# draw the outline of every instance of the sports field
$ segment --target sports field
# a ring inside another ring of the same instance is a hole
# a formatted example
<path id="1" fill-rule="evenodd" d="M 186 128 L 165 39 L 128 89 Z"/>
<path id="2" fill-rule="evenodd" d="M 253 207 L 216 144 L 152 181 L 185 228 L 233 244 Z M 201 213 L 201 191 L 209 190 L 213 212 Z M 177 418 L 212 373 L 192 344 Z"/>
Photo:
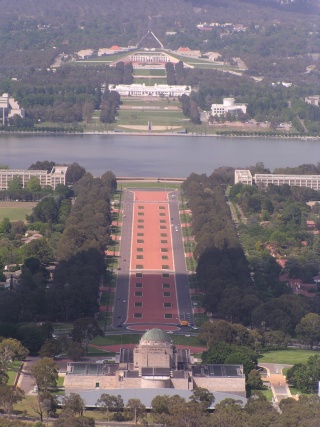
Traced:
<path id="1" fill-rule="evenodd" d="M 26 222 L 26 215 L 30 215 L 32 213 L 32 209 L 38 204 L 35 202 L 11 202 L 1 201 L 0 204 L 0 221 L 3 221 L 4 218 L 9 218 L 11 222 L 12 221 L 16 221 L 20 220 Z"/>

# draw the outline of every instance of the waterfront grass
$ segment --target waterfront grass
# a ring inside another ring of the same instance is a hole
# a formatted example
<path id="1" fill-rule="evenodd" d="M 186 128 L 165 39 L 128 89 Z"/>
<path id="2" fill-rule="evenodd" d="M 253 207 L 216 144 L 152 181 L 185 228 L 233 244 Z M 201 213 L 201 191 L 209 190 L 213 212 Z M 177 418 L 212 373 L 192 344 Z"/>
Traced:
<path id="1" fill-rule="evenodd" d="M 320 355 L 320 352 L 315 350 L 299 349 L 287 349 L 283 350 L 266 351 L 259 355 L 259 363 L 265 363 L 286 364 L 293 365 L 299 363 L 306 363 L 310 356 Z"/>
<path id="2" fill-rule="evenodd" d="M 180 127 L 184 125 L 183 121 L 184 117 L 180 110 L 160 110 L 162 111 L 154 110 L 143 109 L 135 110 L 124 110 L 120 109 L 117 118 L 117 126 L 143 125 L 147 125 L 151 121 L 153 125 L 164 126 L 178 126 Z"/>
<path id="3" fill-rule="evenodd" d="M 11 222 L 12 221 L 22 221 L 26 222 L 26 215 L 30 215 L 32 213 L 32 209 L 38 204 L 34 202 L 11 202 L 1 201 L 0 204 L 0 221 L 3 221 L 4 218 L 9 218 Z"/>

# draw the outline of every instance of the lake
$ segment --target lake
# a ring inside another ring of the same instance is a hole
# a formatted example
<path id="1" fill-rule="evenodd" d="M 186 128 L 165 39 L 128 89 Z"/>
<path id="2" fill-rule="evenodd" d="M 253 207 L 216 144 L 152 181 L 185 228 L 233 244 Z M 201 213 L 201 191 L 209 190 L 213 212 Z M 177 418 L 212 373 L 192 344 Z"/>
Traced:
<path id="1" fill-rule="evenodd" d="M 18 135 L 2 134 L 0 138 L 0 165 L 7 165 L 13 169 L 25 169 L 38 160 L 47 160 L 54 161 L 59 164 L 77 162 L 88 170 L 95 176 L 99 176 L 109 169 L 119 176 L 163 177 L 186 177 L 192 172 L 209 174 L 219 166 L 228 166 L 244 168 L 261 161 L 272 170 L 277 167 L 296 166 L 305 163 L 317 163 L 320 159 L 320 141 L 316 140 L 222 137 L 182 136 L 116 135 L 112 134 L 100 135 Z"/>

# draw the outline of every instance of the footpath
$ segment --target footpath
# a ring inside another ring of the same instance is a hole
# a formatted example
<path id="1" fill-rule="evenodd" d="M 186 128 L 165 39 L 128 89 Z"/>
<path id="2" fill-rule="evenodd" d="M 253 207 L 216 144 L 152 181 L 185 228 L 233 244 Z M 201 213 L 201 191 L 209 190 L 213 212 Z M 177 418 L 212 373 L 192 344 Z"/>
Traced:
<path id="1" fill-rule="evenodd" d="M 283 364 L 259 363 L 259 366 L 265 368 L 267 372 L 267 376 L 263 378 L 264 382 L 268 382 L 272 391 L 273 395 L 273 401 L 276 405 L 282 400 L 291 397 L 295 398 L 297 396 L 292 396 L 289 388 L 286 382 L 286 378 L 281 371 L 285 368 L 289 368 L 293 365 Z"/>

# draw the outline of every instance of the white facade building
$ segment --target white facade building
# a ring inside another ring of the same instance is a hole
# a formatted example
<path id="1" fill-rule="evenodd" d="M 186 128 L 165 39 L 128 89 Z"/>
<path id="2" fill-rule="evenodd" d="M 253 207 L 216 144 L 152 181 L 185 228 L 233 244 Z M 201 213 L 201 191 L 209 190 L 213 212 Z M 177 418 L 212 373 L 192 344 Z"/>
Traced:
<path id="1" fill-rule="evenodd" d="M 253 179 L 250 170 L 235 170 L 235 184 L 239 183 L 248 185 L 252 185 Z"/>
<path id="2" fill-rule="evenodd" d="M 256 174 L 252 177 L 250 170 L 235 170 L 235 176 L 234 180 L 235 184 L 240 183 L 247 185 L 252 185 L 253 182 L 257 185 L 261 187 L 267 187 L 271 184 L 279 186 L 286 184 L 290 186 L 303 187 L 310 188 L 316 190 L 320 190 L 320 175 L 298 175 L 276 174 Z"/>
<path id="3" fill-rule="evenodd" d="M 0 120 L 1 124 L 5 124 L 8 118 L 10 118 L 14 116 L 14 115 L 18 115 L 23 118 L 25 117 L 25 110 L 19 106 L 18 102 L 13 98 L 11 96 L 10 98 L 8 93 L 4 93 L 0 98 Z"/>
<path id="4" fill-rule="evenodd" d="M 277 186 L 286 184 L 290 186 L 305 187 L 310 188 L 316 190 L 320 190 L 320 175 L 295 175 L 273 174 L 255 174 L 254 179 L 255 183 L 259 186 L 266 187 L 270 184 L 277 185 Z"/>
<path id="5" fill-rule="evenodd" d="M 246 107 L 247 108 L 245 104 L 239 104 L 235 103 L 235 99 L 233 98 L 224 98 L 223 100 L 223 104 L 212 104 L 211 107 L 211 113 L 214 117 L 216 115 L 219 117 L 228 113 L 229 112 L 235 112 L 241 110 L 245 115 L 246 111 Z"/>
<path id="6" fill-rule="evenodd" d="M 24 189 L 26 185 L 30 178 L 35 177 L 39 179 L 41 187 L 51 186 L 54 190 L 58 184 L 66 185 L 66 174 L 68 167 L 66 166 L 54 166 L 50 173 L 45 170 L 18 170 L 4 169 L 0 169 L 0 190 L 7 190 L 9 182 L 13 180 L 13 178 L 20 177 L 22 182 L 22 186 Z"/>
<path id="7" fill-rule="evenodd" d="M 134 63 L 142 63 L 146 64 L 159 63 L 165 63 L 170 62 L 170 57 L 164 53 L 160 52 L 154 52 L 148 51 L 146 52 L 137 52 L 131 55 L 130 57 L 130 61 Z"/>
<path id="8" fill-rule="evenodd" d="M 183 85 L 161 85 L 147 86 L 144 84 L 118 85 L 114 85 L 110 84 L 108 87 L 110 91 L 116 91 L 122 96 L 142 96 L 165 97 L 176 97 L 184 95 L 182 94 L 191 95 L 191 87 Z"/>

